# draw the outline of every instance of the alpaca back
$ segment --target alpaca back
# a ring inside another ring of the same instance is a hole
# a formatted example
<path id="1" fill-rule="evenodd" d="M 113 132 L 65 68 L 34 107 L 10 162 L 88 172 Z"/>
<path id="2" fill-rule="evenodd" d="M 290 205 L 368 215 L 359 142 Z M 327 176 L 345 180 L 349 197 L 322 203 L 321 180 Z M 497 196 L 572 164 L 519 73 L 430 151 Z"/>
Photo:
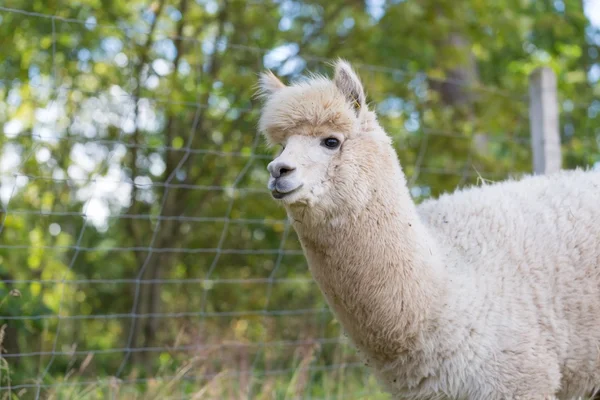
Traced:
<path id="1" fill-rule="evenodd" d="M 531 366 L 535 370 L 545 370 L 539 382 L 557 381 L 565 398 L 583 395 L 600 382 L 600 172 L 569 171 L 546 176 L 537 176 L 458 191 L 423 203 L 417 208 L 421 218 L 446 253 L 447 270 L 464 309 L 448 319 L 461 318 L 458 314 L 468 315 L 466 325 L 487 343 L 486 358 L 491 352 L 501 358 L 496 375 L 515 375 Z"/>

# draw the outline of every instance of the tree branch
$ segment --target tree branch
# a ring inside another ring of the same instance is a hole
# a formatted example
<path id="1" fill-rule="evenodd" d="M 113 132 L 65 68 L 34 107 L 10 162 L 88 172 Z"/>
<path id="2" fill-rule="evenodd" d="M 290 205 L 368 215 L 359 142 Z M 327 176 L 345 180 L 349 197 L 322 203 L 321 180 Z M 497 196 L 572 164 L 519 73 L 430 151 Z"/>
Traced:
<path id="1" fill-rule="evenodd" d="M 166 0 L 161 0 L 158 4 L 145 42 L 140 51 L 140 59 L 135 68 L 134 73 L 137 83 L 133 93 L 134 105 L 134 122 L 135 128 L 130 143 L 132 145 L 130 166 L 132 183 L 138 175 L 137 160 L 140 131 L 137 121 L 139 114 L 139 100 L 142 88 L 142 79 L 141 75 L 144 67 L 147 63 L 149 58 L 150 49 L 154 42 L 153 35 L 159 19 L 164 7 Z M 137 242 L 139 235 L 134 225 L 136 221 L 132 219 L 127 224 L 127 228 L 129 233 L 135 242 Z M 135 201 L 137 190 L 135 184 L 133 182 L 131 196 L 132 202 L 130 209 L 130 213 L 136 213 L 138 210 Z"/>

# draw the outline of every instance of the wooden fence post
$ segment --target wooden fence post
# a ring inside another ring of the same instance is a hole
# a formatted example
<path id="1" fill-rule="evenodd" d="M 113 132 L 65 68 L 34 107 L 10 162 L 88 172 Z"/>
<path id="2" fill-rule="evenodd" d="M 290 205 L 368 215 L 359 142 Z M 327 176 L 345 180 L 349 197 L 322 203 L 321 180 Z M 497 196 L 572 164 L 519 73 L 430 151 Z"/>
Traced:
<path id="1" fill-rule="evenodd" d="M 533 168 L 534 174 L 546 174 L 560 171 L 562 162 L 561 156 L 559 122 L 559 117 L 557 93 L 557 81 L 556 76 L 551 68 L 545 67 L 536 69 L 530 76 L 529 83 L 529 92 L 530 96 L 529 112 L 531 135 L 531 142 L 533 154 Z"/>

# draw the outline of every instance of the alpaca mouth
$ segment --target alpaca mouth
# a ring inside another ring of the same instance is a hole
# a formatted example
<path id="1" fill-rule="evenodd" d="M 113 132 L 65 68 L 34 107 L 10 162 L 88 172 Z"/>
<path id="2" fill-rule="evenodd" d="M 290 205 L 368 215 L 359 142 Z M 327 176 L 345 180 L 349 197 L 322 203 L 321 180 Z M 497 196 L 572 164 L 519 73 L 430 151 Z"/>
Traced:
<path id="1" fill-rule="evenodd" d="M 273 198 L 280 200 L 296 192 L 304 186 L 302 185 L 299 186 L 291 190 L 285 192 L 281 191 L 280 191 L 276 188 L 274 188 L 271 192 Z"/>

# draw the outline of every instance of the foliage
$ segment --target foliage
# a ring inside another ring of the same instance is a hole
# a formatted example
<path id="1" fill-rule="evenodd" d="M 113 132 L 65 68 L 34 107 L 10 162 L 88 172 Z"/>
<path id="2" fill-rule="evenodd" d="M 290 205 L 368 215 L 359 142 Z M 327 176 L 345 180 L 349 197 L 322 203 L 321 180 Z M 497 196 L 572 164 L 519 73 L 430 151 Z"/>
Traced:
<path id="1" fill-rule="evenodd" d="M 356 66 L 385 127 L 393 136 L 416 201 L 484 179 L 496 180 L 530 171 L 527 92 L 529 75 L 537 66 L 551 66 L 558 75 L 561 98 L 561 123 L 565 168 L 599 164 L 600 67 L 598 63 L 600 31 L 586 20 L 580 0 L 545 2 L 527 0 L 399 1 L 281 1 L 201 0 L 109 1 L 5 0 L 0 9 L 0 120 L 4 134 L 0 138 L 0 198 L 4 207 L 0 221 L 0 278 L 1 318 L 6 327 L 3 344 L 13 386 L 32 384 L 41 375 L 47 396 L 56 395 L 51 386 L 82 365 L 80 378 L 169 376 L 192 359 L 210 377 L 225 369 L 248 370 L 256 374 L 293 367 L 304 342 L 319 339 L 319 351 L 310 357 L 312 396 L 331 396 L 331 392 L 316 393 L 338 377 L 314 367 L 357 362 L 354 352 L 340 351 L 339 328 L 308 274 L 300 247 L 280 208 L 274 207 L 265 188 L 267 163 L 271 154 L 255 131 L 259 104 L 253 97 L 257 73 L 267 67 L 292 81 L 308 70 L 329 73 L 328 60 L 343 56 Z M 88 397 L 110 387 L 94 383 Z M 290 385 L 289 373 L 272 385 Z M 17 289 L 21 297 L 7 295 Z"/>

